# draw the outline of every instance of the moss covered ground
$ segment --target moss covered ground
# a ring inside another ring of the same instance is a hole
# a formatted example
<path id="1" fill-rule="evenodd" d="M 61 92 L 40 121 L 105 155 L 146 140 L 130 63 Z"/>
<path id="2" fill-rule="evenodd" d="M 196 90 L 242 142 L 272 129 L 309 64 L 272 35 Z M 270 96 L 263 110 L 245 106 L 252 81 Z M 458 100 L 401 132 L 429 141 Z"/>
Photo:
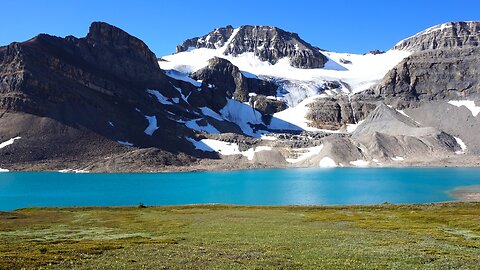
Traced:
<path id="1" fill-rule="evenodd" d="M 480 203 L 443 203 L 439 204 L 314 207 L 256 207 L 212 205 L 157 207 L 32 208 L 0 213 L 0 269 L 243 269 L 480 269 Z"/>

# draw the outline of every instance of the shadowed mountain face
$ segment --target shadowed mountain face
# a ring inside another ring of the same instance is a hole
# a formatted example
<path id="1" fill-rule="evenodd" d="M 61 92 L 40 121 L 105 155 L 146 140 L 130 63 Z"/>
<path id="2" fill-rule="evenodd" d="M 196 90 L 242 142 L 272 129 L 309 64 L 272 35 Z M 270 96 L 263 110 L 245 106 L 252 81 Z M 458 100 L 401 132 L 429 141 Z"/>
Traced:
<path id="1" fill-rule="evenodd" d="M 235 29 L 231 26 L 216 29 L 210 33 L 202 37 L 198 37 L 184 41 L 182 45 L 177 46 L 177 52 L 182 52 L 194 48 L 224 49 L 224 55 L 229 55 L 236 56 L 245 53 L 254 53 L 260 60 L 275 64 L 281 59 L 285 57 L 289 58 L 290 64 L 294 67 L 307 69 L 314 68 L 322 68 L 328 59 L 320 52 L 318 48 L 314 47 L 300 38 L 298 34 L 285 31 L 276 27 L 264 26 L 250 26 L 246 25 Z"/>
<path id="2" fill-rule="evenodd" d="M 142 127 L 145 123 L 145 116 L 135 112 L 137 107 L 146 114 L 155 114 L 155 104 L 145 91 L 146 89 L 173 88 L 157 64 L 155 56 L 142 41 L 113 26 L 103 23 L 92 23 L 87 37 L 78 39 L 74 37 L 61 38 L 42 34 L 26 42 L 12 44 L 0 49 L 0 109 L 10 112 L 20 112 L 50 118 L 72 127 L 83 127 L 101 135 L 118 140 L 128 137 L 137 137 L 141 145 L 153 144 L 142 138 Z M 115 129 L 110 128 L 109 122 L 118 123 Z"/>
<path id="3" fill-rule="evenodd" d="M 103 23 L 93 23 L 86 38 L 77 38 L 70 36 L 63 38 L 42 34 L 26 42 L 14 43 L 0 48 L 0 142 L 16 136 L 22 136 L 22 143 L 13 145 L 2 150 L 3 154 L 2 163 L 17 162 L 17 163 L 56 159 L 67 164 L 71 161 L 92 162 L 96 159 L 124 153 L 129 150 L 121 145 L 117 141 L 142 147 L 155 147 L 172 152 L 188 152 L 191 146 L 176 143 L 181 135 L 190 131 L 165 118 L 162 107 L 145 90 L 150 89 L 162 89 L 165 95 L 179 95 L 167 77 L 159 67 L 155 56 L 142 41 L 113 26 Z M 147 116 L 156 118 L 156 126 L 162 126 L 163 130 L 147 135 L 145 131 L 150 124 Z M 176 130 L 176 135 L 169 132 L 172 128 Z M 170 162 L 175 163 L 175 158 Z"/>

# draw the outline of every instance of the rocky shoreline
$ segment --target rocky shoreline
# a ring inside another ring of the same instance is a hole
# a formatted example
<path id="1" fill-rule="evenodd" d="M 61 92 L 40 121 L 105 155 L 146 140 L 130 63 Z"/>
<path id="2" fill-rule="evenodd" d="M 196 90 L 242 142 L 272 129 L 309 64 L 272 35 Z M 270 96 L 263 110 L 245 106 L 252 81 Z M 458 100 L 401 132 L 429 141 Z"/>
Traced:
<path id="1" fill-rule="evenodd" d="M 457 188 L 456 188 L 450 192 L 452 196 L 461 200 L 466 201 L 472 202 L 476 202 L 480 201 L 480 186 L 476 185 L 477 186 L 465 186 Z"/>

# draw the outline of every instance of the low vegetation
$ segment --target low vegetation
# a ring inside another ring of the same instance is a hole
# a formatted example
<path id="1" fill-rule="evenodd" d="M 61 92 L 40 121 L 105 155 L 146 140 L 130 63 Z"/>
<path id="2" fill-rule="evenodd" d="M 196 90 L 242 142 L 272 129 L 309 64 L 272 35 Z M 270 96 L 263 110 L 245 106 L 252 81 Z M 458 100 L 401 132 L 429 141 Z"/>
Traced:
<path id="1" fill-rule="evenodd" d="M 213 205 L 162 207 L 96 208 L 47 208 L 23 209 L 11 212 L 0 212 L 0 269 L 97 269 L 316 269 L 480 269 L 480 203 L 445 203 L 445 204 L 318 207 L 248 207 Z"/>

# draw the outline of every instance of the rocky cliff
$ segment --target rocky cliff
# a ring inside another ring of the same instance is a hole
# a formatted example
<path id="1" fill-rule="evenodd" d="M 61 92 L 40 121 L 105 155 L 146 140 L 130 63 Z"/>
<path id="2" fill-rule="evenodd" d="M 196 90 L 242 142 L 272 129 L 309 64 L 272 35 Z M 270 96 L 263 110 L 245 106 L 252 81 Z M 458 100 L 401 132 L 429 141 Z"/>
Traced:
<path id="1" fill-rule="evenodd" d="M 393 49 L 400 50 L 407 50 L 416 52 L 419 51 L 428 50 L 449 49 L 454 48 L 477 47 L 480 43 L 480 22 L 472 21 L 466 22 L 450 22 L 434 26 L 419 33 L 413 36 L 403 40 L 396 44 Z"/>

